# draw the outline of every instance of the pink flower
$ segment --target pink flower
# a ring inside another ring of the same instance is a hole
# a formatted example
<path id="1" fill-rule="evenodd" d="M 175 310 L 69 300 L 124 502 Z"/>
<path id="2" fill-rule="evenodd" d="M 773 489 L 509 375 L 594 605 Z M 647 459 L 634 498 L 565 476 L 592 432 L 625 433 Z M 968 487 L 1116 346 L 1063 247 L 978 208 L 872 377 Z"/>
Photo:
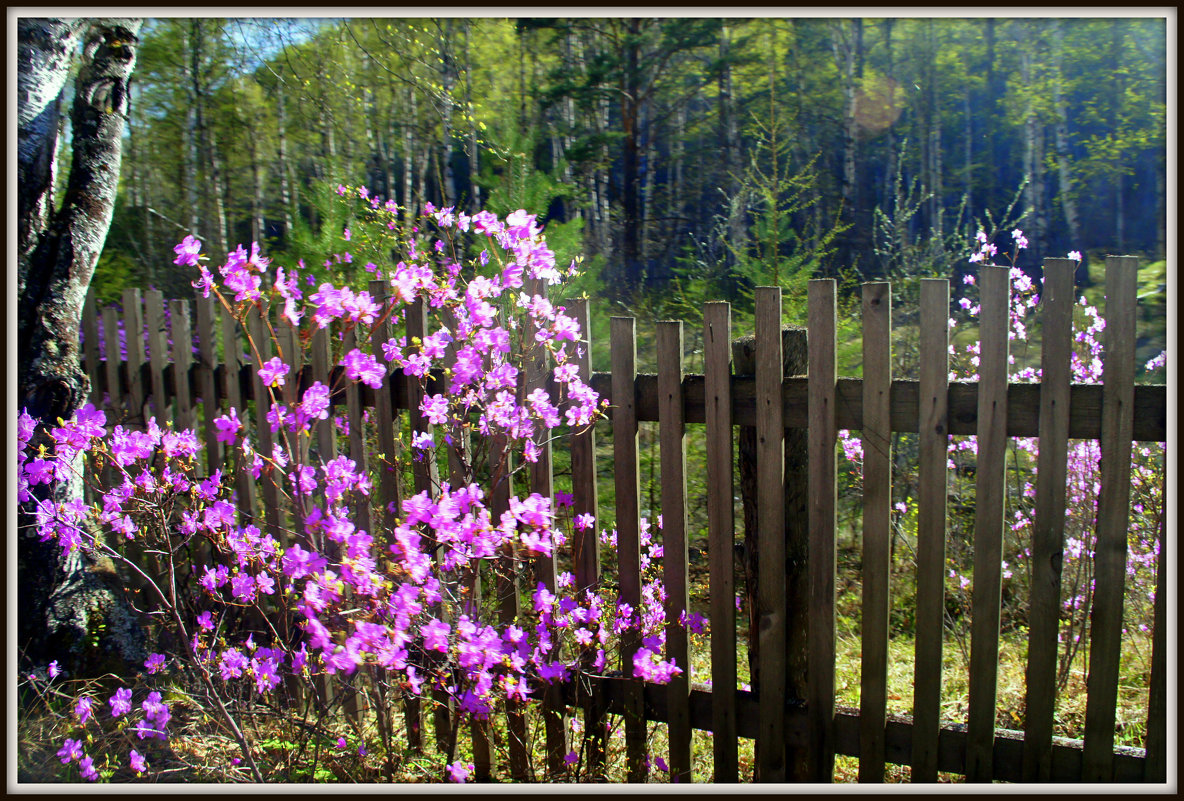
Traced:
<path id="1" fill-rule="evenodd" d="M 465 763 L 458 760 L 447 766 L 450 781 L 458 783 L 463 783 L 467 781 L 475 768 L 472 763 Z"/>
<path id="2" fill-rule="evenodd" d="M 80 724 L 85 724 L 92 714 L 92 698 L 85 696 L 78 700 L 74 708 L 74 712 L 78 716 Z"/>
<path id="3" fill-rule="evenodd" d="M 182 266 L 197 266 L 201 249 L 201 242 L 191 235 L 187 235 L 179 244 L 174 247 L 174 252 L 178 255 L 173 263 Z"/>
<path id="4" fill-rule="evenodd" d="M 373 356 L 355 348 L 345 357 L 341 363 L 346 369 L 346 376 L 352 380 L 360 381 L 376 389 L 382 388 L 386 371 Z"/>
<path id="5" fill-rule="evenodd" d="M 260 380 L 266 385 L 276 387 L 283 386 L 286 382 L 284 377 L 290 372 L 290 367 L 277 357 L 274 357 L 260 367 L 258 372 Z"/>

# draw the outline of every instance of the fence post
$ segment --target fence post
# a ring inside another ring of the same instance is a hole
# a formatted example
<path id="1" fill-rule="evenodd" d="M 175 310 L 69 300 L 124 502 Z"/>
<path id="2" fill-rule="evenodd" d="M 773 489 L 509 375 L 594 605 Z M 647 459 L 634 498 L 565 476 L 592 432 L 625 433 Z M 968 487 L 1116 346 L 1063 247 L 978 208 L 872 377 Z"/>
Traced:
<path id="1" fill-rule="evenodd" d="M 684 669 L 683 673 L 672 678 L 668 686 L 669 773 L 672 782 L 684 783 L 693 781 L 691 766 L 691 731 L 689 701 L 691 666 L 688 656 L 688 633 L 682 621 L 689 607 L 686 481 L 686 445 L 683 382 L 684 373 L 682 320 L 657 323 L 659 429 L 661 472 L 661 506 L 663 517 L 663 580 L 667 591 L 666 608 L 666 657 Z"/>
<path id="2" fill-rule="evenodd" d="M 144 416 L 144 405 L 145 395 L 142 370 L 146 360 L 146 346 L 144 337 L 143 308 L 140 289 L 128 287 L 122 292 L 127 348 L 127 365 L 130 401 L 130 417 L 139 420 L 140 426 L 147 422 Z"/>
<path id="3" fill-rule="evenodd" d="M 628 604 L 637 615 L 641 602 L 640 553 L 640 497 L 637 410 L 636 405 L 636 338 L 634 318 L 612 317 L 610 323 L 611 380 L 613 447 L 618 543 L 618 570 L 621 601 Z M 644 782 L 647 774 L 645 760 L 647 749 L 642 688 L 640 682 L 634 680 L 627 682 L 624 708 L 628 782 Z M 626 676 L 631 676 L 633 657 L 641 644 L 634 628 L 623 634 L 621 647 L 622 669 Z"/>
<path id="4" fill-rule="evenodd" d="M 968 726 L 966 758 L 967 782 L 988 782 L 992 779 L 996 708 L 997 676 L 1002 571 L 1001 567 L 1006 475 L 1008 359 L 1008 338 L 1010 281 L 1008 267 L 983 266 L 980 271 L 982 311 L 980 319 L 981 345 L 978 392 L 977 462 L 975 480 L 974 575 L 972 596 Z"/>
<path id="5" fill-rule="evenodd" d="M 588 426 L 585 431 L 572 432 L 570 440 L 573 504 L 573 516 L 588 514 L 593 516 L 592 524 L 574 534 L 574 567 L 576 587 L 581 594 L 599 583 L 601 575 L 601 563 L 598 534 L 600 523 L 596 518 L 599 514 L 594 426 Z M 585 684 L 581 681 L 579 698 L 584 711 L 584 735 L 587 745 L 588 775 L 598 779 L 604 776 L 605 746 L 605 700 L 598 694 L 588 692 Z M 574 358 L 580 380 L 587 384 L 591 382 L 591 334 L 588 299 L 577 299 L 570 302 L 570 313 L 580 326 L 581 339 Z M 590 665 L 592 656 L 589 652 L 585 661 Z"/>
<path id="6" fill-rule="evenodd" d="M 192 342 L 189 304 L 187 300 L 170 300 L 173 361 L 173 382 L 175 398 L 174 426 L 179 429 L 188 429 L 194 425 L 191 387 L 189 377 L 189 368 L 192 362 Z"/>
<path id="7" fill-rule="evenodd" d="M 785 640 L 785 700 L 788 705 L 803 704 L 806 699 L 809 619 L 808 598 L 808 536 L 807 437 L 805 428 L 787 428 L 784 439 L 785 593 L 787 630 Z M 744 563 L 746 603 L 749 619 L 748 647 L 751 685 L 756 692 L 759 688 L 759 645 L 755 615 L 758 586 L 756 467 L 756 428 L 740 425 L 737 436 L 738 459 L 744 530 Z M 808 332 L 800 326 L 788 326 L 781 329 L 784 377 L 805 375 L 807 371 Z M 731 344 L 735 377 L 755 375 L 755 338 L 750 335 L 739 338 Z M 805 748 L 786 743 L 786 780 L 796 782 L 810 781 Z"/>
<path id="8" fill-rule="evenodd" d="M 97 408 L 101 408 L 100 370 L 97 302 L 93 288 L 88 294 L 83 308 L 82 329 L 83 341 L 82 346 L 84 357 L 85 370 L 90 380 L 90 388 L 89 401 Z"/>
<path id="9" fill-rule="evenodd" d="M 1083 757 L 1083 780 L 1089 782 L 1113 782 L 1113 750 L 1122 638 L 1124 594 L 1130 502 L 1136 326 L 1137 258 L 1108 255 L 1106 262 L 1106 290 L 1103 389 L 1099 471 L 1101 488 L 1098 499 L 1095 548 L 1095 589 L 1090 618 L 1090 641 Z"/>
<path id="10" fill-rule="evenodd" d="M 107 381 L 108 409 L 113 418 L 119 419 L 125 411 L 123 403 L 123 396 L 120 378 L 120 366 L 122 362 L 118 338 L 118 311 L 110 306 L 102 310 L 102 318 L 104 330 L 105 362 L 105 372 Z"/>
<path id="11" fill-rule="evenodd" d="M 860 739 L 859 777 L 860 782 L 882 782 L 884 773 L 889 625 L 891 550 L 892 443 L 890 419 L 891 377 L 891 291 L 889 282 L 864 283 L 862 291 L 863 341 L 863 421 L 862 438 L 864 449 L 863 506 L 863 559 L 862 572 L 863 596 L 861 646 Z"/>
<path id="12" fill-rule="evenodd" d="M 711 650 L 713 762 L 715 783 L 733 783 L 738 781 L 736 698 L 737 655 L 734 569 L 734 500 L 731 343 L 731 324 L 730 305 L 725 302 L 711 302 L 704 306 L 704 354 L 707 473 L 708 546 L 710 575 L 710 632 Z"/>
<path id="13" fill-rule="evenodd" d="M 834 719 L 836 554 L 835 547 L 836 482 L 835 477 L 836 413 L 836 283 L 834 279 L 813 279 L 809 282 L 808 305 L 809 347 L 808 388 L 809 596 L 810 623 L 807 703 L 809 755 L 812 781 L 833 782 L 835 747 Z"/>
<path id="14" fill-rule="evenodd" d="M 937 776 L 944 612 L 945 543 L 947 507 L 947 449 L 949 434 L 948 350 L 949 340 L 949 285 L 947 279 L 923 279 L 921 283 L 919 400 L 918 415 L 918 527 L 917 531 L 914 696 L 911 752 L 912 782 L 936 782 Z"/>
<path id="15" fill-rule="evenodd" d="M 1075 263 L 1068 259 L 1045 259 L 1042 305 L 1043 318 L 1038 459 L 1035 512 L 1032 539 L 1028 661 L 1025 679 L 1026 691 L 1023 769 L 1025 781 L 1050 781 L 1051 775 L 1052 740 L 1056 697 L 1056 674 L 1061 604 L 1062 553 L 1064 540 L 1068 454 L 1069 399 L 1071 384 L 1072 324 L 1074 301 L 1073 277 Z"/>

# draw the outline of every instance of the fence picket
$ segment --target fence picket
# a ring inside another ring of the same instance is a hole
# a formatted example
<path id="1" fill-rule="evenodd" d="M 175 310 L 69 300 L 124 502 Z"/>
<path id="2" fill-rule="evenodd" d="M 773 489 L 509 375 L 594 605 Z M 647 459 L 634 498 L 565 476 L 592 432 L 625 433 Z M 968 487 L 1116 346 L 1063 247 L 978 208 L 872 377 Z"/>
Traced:
<path id="1" fill-rule="evenodd" d="M 733 441 L 731 391 L 731 324 L 730 305 L 725 302 L 710 302 L 704 306 L 704 372 L 705 378 L 707 495 L 711 649 L 713 761 L 715 783 L 733 783 L 739 780 L 735 695 L 737 666 L 734 561 L 734 504 Z"/>
<path id="2" fill-rule="evenodd" d="M 967 755 L 967 781 L 986 782 L 992 779 L 1002 570 L 1002 546 L 1006 477 L 1006 425 L 1010 280 L 1008 267 L 985 266 L 980 269 L 979 280 L 981 294 L 979 387 L 973 573 Z"/>
<path id="3" fill-rule="evenodd" d="M 1034 524 L 1032 539 L 1028 661 L 1026 675 L 1025 728 L 1023 770 L 1026 781 L 1049 781 L 1051 776 L 1052 741 L 1056 692 L 1056 676 L 1061 606 L 1061 572 L 1064 537 L 1068 459 L 1068 411 L 1070 394 L 1075 261 L 1067 259 L 1045 259 L 1042 303 L 1041 413 Z"/>
<path id="4" fill-rule="evenodd" d="M 202 415 L 208 474 L 211 474 L 222 465 L 221 443 L 217 439 L 217 432 L 213 422 L 220 411 L 218 401 L 215 380 L 215 372 L 217 363 L 215 329 L 215 297 L 196 297 L 198 354 L 197 387 L 202 400 L 203 413 Z"/>
<path id="5" fill-rule="evenodd" d="M 143 307 L 140 288 L 128 287 L 122 292 L 124 325 L 126 336 L 129 414 L 140 425 L 145 424 L 144 411 L 145 392 L 142 373 L 146 358 L 146 348 L 144 336 Z"/>
<path id="6" fill-rule="evenodd" d="M 663 578 L 666 591 L 666 658 L 674 661 L 684 671 L 672 679 L 668 686 L 670 778 L 672 782 L 685 783 L 692 781 L 689 693 L 692 670 L 688 655 L 688 635 L 684 620 L 689 608 L 686 473 L 686 439 L 683 415 L 683 323 L 679 321 L 658 322 L 656 346 L 659 369 L 659 455 L 661 463 L 661 494 L 663 558 Z"/>
<path id="7" fill-rule="evenodd" d="M 360 382 L 343 375 L 342 380 L 345 384 L 348 456 L 355 464 L 355 469 L 360 475 L 369 476 L 369 461 L 366 447 Z M 344 698 L 345 711 L 360 724 L 363 720 L 367 705 L 363 703 L 366 690 L 363 672 L 353 675 L 353 691 Z M 359 531 L 373 532 L 369 495 L 355 496 L 351 508 L 354 524 Z M 342 354 L 350 354 L 357 346 L 356 328 L 350 328 L 344 332 Z"/>
<path id="8" fill-rule="evenodd" d="M 241 376 L 242 356 L 245 344 L 239 324 L 232 314 L 223 307 L 221 321 L 223 348 L 224 390 L 228 410 L 242 410 L 243 417 L 241 421 L 243 425 L 249 424 L 243 399 Z M 235 478 L 237 505 L 241 519 L 245 522 L 256 518 L 255 484 L 248 469 L 247 460 L 240 447 L 235 447 Z"/>
<path id="9" fill-rule="evenodd" d="M 93 290 L 88 294 L 84 303 L 82 321 L 82 347 L 85 371 L 90 380 L 90 389 L 89 400 L 96 408 L 100 408 L 102 399 L 100 349 L 99 345 L 97 301 Z"/>
<path id="10" fill-rule="evenodd" d="M 108 399 L 108 411 L 118 418 L 126 411 L 120 377 L 120 367 L 122 362 L 118 337 L 118 312 L 113 306 L 103 309 L 102 315 L 104 331 L 104 342 L 105 360 L 104 364 Z"/>
<path id="11" fill-rule="evenodd" d="M 891 298 L 890 283 L 866 283 L 862 286 L 864 425 L 861 433 L 864 453 L 863 488 L 863 582 L 859 778 L 860 782 L 882 782 L 885 762 L 889 623 L 892 472 L 892 436 L 890 422 L 891 360 Z"/>
<path id="12" fill-rule="evenodd" d="M 510 509 L 510 499 L 512 492 L 513 457 L 507 448 L 507 438 L 503 433 L 492 437 L 489 454 L 491 475 L 490 504 L 491 519 L 498 520 Z M 508 761 L 511 779 L 520 782 L 528 781 L 532 778 L 530 772 L 527 745 L 527 729 L 524 703 L 518 699 L 508 699 L 507 706 Z M 515 545 L 511 542 L 501 546 L 501 556 L 509 565 L 497 573 L 497 585 L 499 622 L 506 627 L 515 623 L 521 614 L 521 600 L 516 563 Z"/>
<path id="13" fill-rule="evenodd" d="M 786 777 L 784 722 L 785 694 L 785 621 L 784 432 L 781 397 L 783 358 L 781 330 L 782 299 L 780 287 L 758 287 L 755 294 L 757 451 L 757 543 L 759 553 L 757 595 L 757 618 L 759 645 L 758 690 L 762 695 L 761 718 L 756 755 L 756 780 L 762 782 L 782 783 Z"/>
<path id="14" fill-rule="evenodd" d="M 391 543 L 388 534 L 394 527 L 402 502 L 397 466 L 395 432 L 396 424 L 393 396 L 396 385 L 391 373 L 390 364 L 385 364 L 382 386 L 374 391 L 374 413 L 377 434 L 380 501 L 378 509 L 372 520 L 374 529 L 371 533 L 380 552 L 387 552 Z M 372 280 L 369 285 L 370 295 L 380 309 L 380 316 L 372 327 L 370 339 L 371 350 L 376 354 L 381 353 L 381 347 L 390 337 L 390 326 L 386 311 L 388 304 L 388 283 L 382 280 Z M 378 700 L 380 735 L 386 747 L 387 755 L 385 764 L 388 775 L 393 774 L 393 757 L 390 753 L 390 731 L 387 701 L 385 690 L 387 671 L 377 666 L 373 669 Z M 478 732 L 474 732 L 475 743 Z"/>
<path id="15" fill-rule="evenodd" d="M 317 327 L 311 339 L 310 357 L 313 380 L 319 380 L 330 388 L 330 398 L 332 403 L 332 391 L 334 384 L 330 377 L 331 371 L 331 358 L 329 334 L 331 329 Z M 333 418 L 333 408 L 331 404 L 325 419 L 316 422 L 314 426 L 316 441 L 317 453 L 322 464 L 326 464 L 337 456 L 336 438 L 336 428 Z M 315 681 L 316 694 L 321 702 L 328 705 L 334 700 L 333 688 L 323 673 L 318 675 Z M 327 541 L 322 530 L 312 537 L 311 545 L 318 553 L 327 554 Z M 237 377 L 238 371 L 237 365 L 232 373 Z M 408 725 L 409 738 L 413 728 Z M 232 363 L 228 357 L 228 366 Z M 413 730 L 418 733 L 418 728 Z"/>
<path id="16" fill-rule="evenodd" d="M 567 743 L 567 718 L 558 685 L 549 685 L 543 692 L 543 715 L 546 741 L 547 771 L 550 777 L 562 777 L 566 768 L 564 758 L 568 752 Z M 529 468 L 531 491 L 554 501 L 552 446 L 548 435 L 545 439 L 539 446 L 538 458 Z M 536 389 L 543 389 L 553 401 L 555 394 L 548 364 L 549 355 L 545 349 L 537 345 L 525 364 L 525 390 L 528 395 Z M 557 591 L 557 552 L 535 559 L 536 581 L 542 582 L 551 593 Z M 540 278 L 528 278 L 524 286 L 525 294 L 546 297 L 546 283 Z"/>
<path id="17" fill-rule="evenodd" d="M 834 720 L 836 543 L 835 538 L 836 490 L 836 429 L 835 416 L 836 368 L 836 285 L 834 279 L 812 279 L 808 286 L 809 420 L 808 442 L 809 454 L 809 528 L 810 618 L 807 710 L 810 761 L 814 782 L 832 782 L 835 752 Z"/>
<path id="18" fill-rule="evenodd" d="M 640 480 L 635 389 L 636 379 L 636 338 L 634 318 L 614 317 L 610 321 L 610 346 L 612 373 L 612 418 L 616 519 L 618 542 L 618 573 L 621 601 L 629 605 L 637 615 L 641 602 L 640 551 Z M 638 680 L 631 680 L 626 691 L 625 716 L 626 751 L 628 782 L 641 782 L 646 780 L 646 732 L 642 688 Z M 632 676 L 633 656 L 641 645 L 635 629 L 622 634 L 621 667 L 626 676 Z"/>
<path id="19" fill-rule="evenodd" d="M 1166 508 L 1161 511 L 1158 536 L 1159 550 L 1157 557 L 1157 580 L 1154 604 L 1154 623 L 1152 642 L 1152 654 L 1145 743 L 1144 781 L 1152 783 L 1165 783 L 1167 779 L 1166 662 L 1166 627 L 1166 572 L 1167 559 Z"/>
<path id="20" fill-rule="evenodd" d="M 410 429 L 413 438 L 417 433 L 433 434 L 433 428 L 419 407 L 426 392 L 434 388 L 433 379 L 406 376 Z M 438 492 L 438 469 L 435 448 L 423 450 L 422 458 L 412 464 L 413 490 L 416 494 L 425 492 L 433 498 Z M 405 318 L 406 338 L 409 345 L 417 337 L 421 342 L 428 334 L 426 303 L 423 298 L 418 298 L 407 306 Z M 419 708 L 413 704 L 405 707 L 405 715 L 409 718 L 407 722 L 409 744 L 416 748 L 421 748 L 421 722 L 418 718 Z M 448 726 L 448 706 L 437 697 L 433 709 L 433 719 L 438 733 Z M 438 563 L 439 553 L 435 551 L 432 558 Z"/>
<path id="21" fill-rule="evenodd" d="M 259 375 L 259 368 L 271 358 L 272 342 L 270 327 L 262 316 L 264 312 L 256 307 L 248 310 L 247 325 L 250 336 L 254 343 L 250 368 L 252 395 L 255 405 L 255 437 L 252 441 L 252 446 L 265 462 L 265 466 L 257 481 L 263 508 L 263 516 L 268 533 L 278 542 L 286 546 L 286 535 L 281 531 L 278 512 L 278 492 L 277 483 L 280 478 L 267 462 L 272 458 L 274 438 L 266 415 L 271 405 L 271 395 Z"/>
<path id="22" fill-rule="evenodd" d="M 1114 734 L 1123 628 L 1124 585 L 1126 571 L 1132 443 L 1136 324 L 1137 258 L 1108 256 L 1106 262 L 1106 284 L 1102 434 L 1100 441 L 1100 482 L 1095 539 L 1095 589 L 1090 621 L 1090 642 L 1084 746 L 1083 781 L 1113 782 Z"/>
<path id="23" fill-rule="evenodd" d="M 172 341 L 173 383 L 176 407 L 174 422 L 180 428 L 191 428 L 195 425 L 192 390 L 190 380 L 190 368 L 192 364 L 192 340 L 189 304 L 187 300 L 171 300 L 170 305 L 171 331 Z"/>
<path id="24" fill-rule="evenodd" d="M 574 567 L 576 587 L 580 594 L 598 585 L 601 578 L 601 559 L 598 533 L 600 529 L 596 467 L 596 443 L 594 426 L 588 426 L 584 431 L 573 430 L 569 439 L 571 462 L 573 505 L 573 516 L 591 515 L 594 521 L 584 529 L 576 531 L 574 537 Z M 584 734 L 587 751 L 586 756 L 589 774 L 595 777 L 603 777 L 605 757 L 605 714 L 602 699 L 585 692 L 581 683 L 581 696 L 584 718 Z M 582 338 L 573 357 L 580 380 L 588 384 L 591 377 L 591 331 L 588 298 L 571 300 L 568 313 L 579 323 Z M 588 652 L 586 661 L 591 661 L 592 654 Z"/>
<path id="25" fill-rule="evenodd" d="M 919 432 L 919 470 L 915 632 L 915 662 L 911 778 L 913 782 L 937 782 L 944 619 L 945 543 L 947 510 L 949 411 L 948 345 L 949 283 L 944 279 L 921 279 L 918 428 Z"/>
<path id="26" fill-rule="evenodd" d="M 379 452 L 381 456 L 379 465 L 381 500 L 379 518 L 384 523 L 375 534 L 392 529 L 402 501 L 397 468 L 395 432 L 396 426 L 393 393 L 395 385 L 389 363 L 384 370 L 383 386 L 375 391 L 375 403 L 374 412 L 376 420 Z M 388 319 L 381 319 L 374 325 L 371 335 L 371 346 L 375 353 L 381 352 L 381 345 L 390 338 L 390 328 Z M 388 303 L 387 282 L 380 280 L 370 281 L 370 295 L 383 311 Z M 389 508 L 392 503 L 395 508 L 393 514 Z M 390 543 L 383 539 L 384 546 Z"/>

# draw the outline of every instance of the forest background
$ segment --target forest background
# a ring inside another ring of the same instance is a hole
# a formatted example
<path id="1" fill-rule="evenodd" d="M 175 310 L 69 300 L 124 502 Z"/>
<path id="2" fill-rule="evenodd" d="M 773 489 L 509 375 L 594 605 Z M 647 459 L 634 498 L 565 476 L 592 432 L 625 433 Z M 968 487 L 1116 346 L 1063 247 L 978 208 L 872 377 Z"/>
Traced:
<path id="1" fill-rule="evenodd" d="M 156 286 L 168 297 L 191 297 L 191 274 L 173 266 L 173 245 L 192 232 L 216 263 L 239 244 L 257 241 L 279 261 L 333 262 L 333 243 L 348 223 L 332 201 L 337 184 L 363 185 L 416 215 L 427 203 L 504 214 L 519 207 L 538 214 L 562 263 L 580 256 L 589 276 L 580 287 L 619 313 L 696 319 L 703 300 L 730 299 L 743 315 L 755 285 L 782 284 L 792 313 L 809 277 L 837 277 L 849 293 L 863 280 L 890 278 L 911 286 L 918 277 L 961 277 L 976 229 L 983 227 L 1010 251 L 1010 228 L 1021 227 L 1031 242 L 1018 264 L 1038 277 L 1041 259 L 1075 250 L 1086 254 L 1077 283 L 1090 286 L 1089 265 L 1108 252 L 1140 255 L 1144 291 L 1162 328 L 1167 280 L 1167 21 L 1162 18 L 984 18 L 878 18 L 264 19 L 172 18 L 147 20 L 133 83 L 118 204 L 93 287 L 101 303 L 116 301 L 124 286 Z M 1140 341 L 1149 355 L 1163 348 L 1162 333 Z"/>

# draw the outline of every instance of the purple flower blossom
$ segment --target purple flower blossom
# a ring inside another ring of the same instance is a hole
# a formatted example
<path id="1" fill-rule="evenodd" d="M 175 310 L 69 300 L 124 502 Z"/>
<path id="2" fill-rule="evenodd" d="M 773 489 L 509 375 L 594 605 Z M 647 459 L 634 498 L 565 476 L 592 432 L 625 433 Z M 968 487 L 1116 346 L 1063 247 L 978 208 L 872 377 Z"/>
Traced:
<path id="1" fill-rule="evenodd" d="M 147 769 L 147 764 L 144 756 L 134 749 L 132 749 L 129 754 L 129 766 L 139 774 L 144 773 Z"/>
<path id="2" fill-rule="evenodd" d="M 145 662 L 145 667 L 149 674 L 156 673 L 164 667 L 166 662 L 166 657 L 162 654 L 153 653 Z"/>
<path id="3" fill-rule="evenodd" d="M 201 242 L 191 235 L 187 235 L 179 244 L 174 247 L 174 252 L 178 255 L 173 264 L 183 266 L 197 266 L 199 262 L 199 258 L 201 249 Z"/>
<path id="4" fill-rule="evenodd" d="M 346 375 L 349 379 L 362 382 L 376 389 L 382 388 L 386 371 L 373 356 L 356 348 L 346 355 L 341 364 L 345 367 Z"/>
<path id="5" fill-rule="evenodd" d="M 74 714 L 78 717 L 80 724 L 84 725 L 92 715 L 92 699 L 88 696 L 84 696 L 79 698 L 74 708 Z"/>
<path id="6" fill-rule="evenodd" d="M 473 763 L 468 763 L 458 760 L 447 766 L 447 771 L 449 776 L 449 780 L 456 783 L 465 783 L 470 777 L 474 769 Z"/>
<path id="7" fill-rule="evenodd" d="M 259 368 L 258 373 L 260 379 L 264 385 L 269 386 L 278 387 L 283 386 L 286 382 L 284 377 L 290 372 L 290 367 L 277 357 L 273 357 Z"/>
<path id="8" fill-rule="evenodd" d="M 130 689 L 121 687 L 115 693 L 109 700 L 113 717 L 118 718 L 131 711 L 132 692 Z"/>

